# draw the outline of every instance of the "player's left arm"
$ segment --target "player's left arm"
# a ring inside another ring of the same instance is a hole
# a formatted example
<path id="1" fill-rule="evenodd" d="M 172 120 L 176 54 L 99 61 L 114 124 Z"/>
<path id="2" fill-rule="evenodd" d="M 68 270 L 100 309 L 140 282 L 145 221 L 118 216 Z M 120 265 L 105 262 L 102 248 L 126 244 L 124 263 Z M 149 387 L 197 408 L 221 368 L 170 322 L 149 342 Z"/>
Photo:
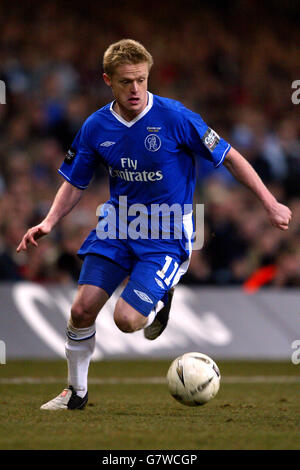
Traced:
<path id="1" fill-rule="evenodd" d="M 247 187 L 260 199 L 266 210 L 272 225 L 282 230 L 287 230 L 291 219 L 292 212 L 288 207 L 278 202 L 271 192 L 266 187 L 259 176 L 254 169 L 242 155 L 238 151 L 231 147 L 224 160 L 223 164 L 233 176 L 236 179 Z"/>

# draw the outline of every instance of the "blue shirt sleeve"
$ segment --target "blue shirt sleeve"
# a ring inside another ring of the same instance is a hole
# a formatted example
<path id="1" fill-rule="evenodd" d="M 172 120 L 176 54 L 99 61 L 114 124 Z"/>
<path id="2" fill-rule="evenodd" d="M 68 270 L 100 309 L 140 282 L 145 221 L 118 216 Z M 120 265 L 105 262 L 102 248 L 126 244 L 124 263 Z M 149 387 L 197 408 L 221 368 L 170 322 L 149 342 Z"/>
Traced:
<path id="1" fill-rule="evenodd" d="M 220 166 L 231 147 L 229 143 L 222 138 L 204 122 L 200 115 L 189 110 L 183 106 L 181 114 L 180 139 L 182 144 L 184 145 L 197 156 L 202 157 L 212 162 L 215 168 Z"/>
<path id="2" fill-rule="evenodd" d="M 65 159 L 58 171 L 69 183 L 80 189 L 86 189 L 88 186 L 93 176 L 95 170 L 99 162 L 99 157 L 92 147 L 92 141 L 89 126 L 89 122 L 87 119 L 77 134 L 69 150 L 68 151 Z"/>

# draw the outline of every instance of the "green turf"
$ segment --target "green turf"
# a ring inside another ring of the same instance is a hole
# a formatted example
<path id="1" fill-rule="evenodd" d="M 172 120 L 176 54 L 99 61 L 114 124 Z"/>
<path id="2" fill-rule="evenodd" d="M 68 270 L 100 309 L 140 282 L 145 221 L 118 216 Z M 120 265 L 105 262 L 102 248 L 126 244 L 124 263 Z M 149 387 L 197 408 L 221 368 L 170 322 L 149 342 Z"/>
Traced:
<path id="1" fill-rule="evenodd" d="M 300 449 L 300 383 L 222 383 L 218 395 L 209 403 L 202 407 L 190 408 L 180 405 L 169 394 L 164 384 L 113 384 L 89 385 L 90 400 L 86 410 L 50 412 L 38 410 L 41 404 L 57 395 L 65 385 L 66 362 L 12 362 L 0 367 L 0 379 L 18 377 L 52 377 L 61 378 L 61 382 L 52 384 L 0 384 L 0 449 L 189 449 Z M 171 361 L 104 361 L 91 364 L 90 377 L 97 378 L 122 377 L 164 377 Z M 286 375 L 299 376 L 300 367 L 289 363 L 222 362 L 218 361 L 224 379 L 229 376 Z"/>

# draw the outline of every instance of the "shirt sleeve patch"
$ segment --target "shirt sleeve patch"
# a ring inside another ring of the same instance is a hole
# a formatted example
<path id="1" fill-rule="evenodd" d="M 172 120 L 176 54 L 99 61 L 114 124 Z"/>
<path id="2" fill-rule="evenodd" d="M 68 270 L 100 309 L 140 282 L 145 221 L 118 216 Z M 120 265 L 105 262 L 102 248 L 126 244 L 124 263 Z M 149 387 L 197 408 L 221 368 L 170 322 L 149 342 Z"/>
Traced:
<path id="1" fill-rule="evenodd" d="M 205 133 L 202 138 L 202 141 L 206 148 L 211 152 L 216 148 L 220 141 L 220 136 L 212 129 L 208 127 Z"/>
<path id="2" fill-rule="evenodd" d="M 72 163 L 76 155 L 76 150 L 71 147 L 68 151 L 65 157 L 64 162 L 69 165 Z"/>

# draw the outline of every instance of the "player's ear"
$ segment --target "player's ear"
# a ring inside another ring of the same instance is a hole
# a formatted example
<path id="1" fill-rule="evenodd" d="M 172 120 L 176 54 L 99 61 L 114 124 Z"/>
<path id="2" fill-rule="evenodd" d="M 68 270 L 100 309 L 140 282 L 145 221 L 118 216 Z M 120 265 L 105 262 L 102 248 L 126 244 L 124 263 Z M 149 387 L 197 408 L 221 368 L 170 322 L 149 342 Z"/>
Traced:
<path id="1" fill-rule="evenodd" d="M 103 79 L 106 85 L 111 87 L 111 78 L 105 73 L 103 73 Z"/>

